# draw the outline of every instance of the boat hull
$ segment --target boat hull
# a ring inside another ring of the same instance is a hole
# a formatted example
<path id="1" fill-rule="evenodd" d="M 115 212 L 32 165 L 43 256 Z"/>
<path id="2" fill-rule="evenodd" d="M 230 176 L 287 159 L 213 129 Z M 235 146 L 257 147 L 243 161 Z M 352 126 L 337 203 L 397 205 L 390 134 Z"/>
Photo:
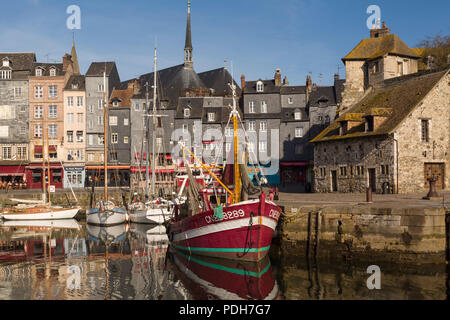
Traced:
<path id="1" fill-rule="evenodd" d="M 45 220 L 52 220 L 73 219 L 79 212 L 80 208 L 60 209 L 53 209 L 44 208 L 40 209 L 28 209 L 20 213 L 8 212 L 4 211 L 2 214 L 2 218 L 6 220 L 22 221 Z M 30 212 L 35 211 L 32 213 Z"/>
<path id="2" fill-rule="evenodd" d="M 265 258 L 269 251 L 271 244 L 273 235 L 282 212 L 276 204 L 263 200 L 254 200 L 243 202 L 224 208 L 223 213 L 223 219 L 219 221 L 214 215 L 213 211 L 202 213 L 170 224 L 168 228 L 168 235 L 173 247 L 178 250 L 191 254 L 237 260 L 250 261 L 259 261 Z"/>
<path id="3" fill-rule="evenodd" d="M 146 224 L 155 224 L 160 225 L 164 224 L 169 217 L 170 216 L 170 212 L 165 211 L 163 216 L 161 210 L 166 210 L 164 209 L 144 209 L 142 210 L 131 210 L 129 214 L 131 223 Z"/>
<path id="4" fill-rule="evenodd" d="M 86 222 L 91 225 L 104 227 L 113 226 L 119 225 L 125 223 L 127 219 L 125 210 L 119 208 L 115 208 L 112 210 L 100 210 L 97 208 L 86 211 Z"/>

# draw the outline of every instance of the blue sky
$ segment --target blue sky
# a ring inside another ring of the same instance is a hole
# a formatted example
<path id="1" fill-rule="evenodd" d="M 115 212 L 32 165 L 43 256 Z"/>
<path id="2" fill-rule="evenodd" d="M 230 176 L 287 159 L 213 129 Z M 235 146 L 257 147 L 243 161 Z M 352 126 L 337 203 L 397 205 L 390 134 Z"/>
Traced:
<path id="1" fill-rule="evenodd" d="M 245 73 L 247 80 L 266 79 L 272 78 L 276 68 L 280 68 L 283 75 L 287 76 L 291 85 L 303 85 L 307 75 L 311 72 L 314 82 L 323 85 L 331 84 L 339 65 L 341 77 L 346 76 L 341 59 L 362 39 L 368 37 L 369 31 L 365 24 L 370 15 L 365 12 L 369 5 L 378 5 L 381 9 L 381 19 L 407 44 L 412 47 L 427 36 L 450 34 L 449 12 L 450 2 L 431 0 L 426 1 L 408 0 L 371 1 L 359 0 L 324 1 L 314 0 L 231 0 L 227 1 L 209 0 L 192 0 L 192 29 L 195 69 L 199 72 L 222 67 L 225 59 L 233 62 L 235 79 L 239 81 L 240 75 Z M 72 41 L 72 31 L 67 29 L 66 21 L 69 16 L 66 12 L 67 6 L 75 4 L 81 8 L 81 29 L 74 32 L 81 70 L 84 74 L 92 61 L 116 61 L 122 81 L 153 70 L 153 47 L 157 38 L 159 69 L 182 63 L 186 23 L 187 0 L 17 0 L 2 4 L 3 13 L 0 34 L 1 52 L 36 52 L 39 61 L 60 61 L 65 52 L 70 52 Z"/>

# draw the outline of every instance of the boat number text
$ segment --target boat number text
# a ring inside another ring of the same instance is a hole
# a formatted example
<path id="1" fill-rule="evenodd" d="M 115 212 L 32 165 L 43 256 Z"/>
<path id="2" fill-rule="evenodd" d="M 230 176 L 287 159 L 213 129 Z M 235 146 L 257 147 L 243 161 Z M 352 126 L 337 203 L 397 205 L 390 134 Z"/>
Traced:
<path id="1" fill-rule="evenodd" d="M 245 212 L 241 209 L 239 210 L 230 211 L 226 212 L 223 212 L 223 220 L 230 220 L 238 218 L 242 218 L 245 216 Z M 205 219 L 208 224 L 213 223 L 220 221 L 217 217 L 213 215 L 208 215 L 210 216 L 206 216 Z"/>
<path id="2" fill-rule="evenodd" d="M 271 209 L 269 215 L 269 217 L 274 218 L 272 219 L 278 220 L 280 216 L 280 212 L 276 210 Z"/>

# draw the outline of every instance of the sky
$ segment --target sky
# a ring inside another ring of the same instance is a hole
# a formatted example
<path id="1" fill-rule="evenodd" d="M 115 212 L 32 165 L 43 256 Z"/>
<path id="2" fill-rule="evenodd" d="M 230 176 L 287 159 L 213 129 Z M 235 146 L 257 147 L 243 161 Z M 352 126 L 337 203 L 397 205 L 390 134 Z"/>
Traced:
<path id="1" fill-rule="evenodd" d="M 191 18 L 195 71 L 201 72 L 222 67 L 227 59 L 227 66 L 239 83 L 241 74 L 245 74 L 247 80 L 272 79 L 278 67 L 291 85 L 304 85 L 306 77 L 310 73 L 314 82 L 320 85 L 331 85 L 335 74 L 339 71 L 341 78 L 346 77 L 342 60 L 362 39 L 370 37 L 367 22 L 372 13 L 366 13 L 369 5 L 377 5 L 381 11 L 381 20 L 409 46 L 414 47 L 427 36 L 450 35 L 450 1 L 442 0 L 419 1 L 415 0 L 340 0 L 230 0 L 226 1 L 210 0 L 192 0 Z M 78 5 L 81 13 L 80 28 L 74 34 L 81 72 L 85 74 L 91 62 L 116 61 L 122 82 L 153 71 L 153 51 L 156 44 L 158 48 L 158 70 L 183 63 L 187 9 L 187 0 L 18 0 L 2 3 L 3 12 L 0 31 L 0 52 L 35 52 L 40 62 L 60 62 L 65 52 L 70 53 L 74 31 L 67 28 L 67 21 L 70 16 L 66 11 L 70 5 Z"/>

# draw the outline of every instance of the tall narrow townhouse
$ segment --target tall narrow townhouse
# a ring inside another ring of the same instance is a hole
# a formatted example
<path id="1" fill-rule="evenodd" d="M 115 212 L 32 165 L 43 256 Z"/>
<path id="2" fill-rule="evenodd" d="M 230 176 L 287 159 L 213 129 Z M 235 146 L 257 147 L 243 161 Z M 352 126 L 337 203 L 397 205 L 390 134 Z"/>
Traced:
<path id="1" fill-rule="evenodd" d="M 65 148 L 64 153 L 64 169 L 65 173 L 64 188 L 82 188 L 85 184 L 85 159 L 86 137 L 86 105 L 85 82 L 85 76 L 77 74 L 71 76 L 64 90 L 64 131 L 65 136 L 64 141 Z"/>
<path id="2" fill-rule="evenodd" d="M 120 79 L 115 62 L 93 62 L 90 66 L 86 74 L 85 80 L 86 88 L 86 132 L 87 136 L 86 151 L 86 178 L 85 185 L 90 185 L 98 177 L 100 185 L 103 178 L 104 152 L 104 96 L 106 92 L 107 102 L 114 89 L 119 87 Z M 104 82 L 104 73 L 106 78 L 106 85 Z"/>
<path id="3" fill-rule="evenodd" d="M 28 150 L 29 132 L 28 128 L 29 110 L 28 78 L 36 60 L 34 53 L 0 53 L 0 188 L 4 188 L 10 183 L 22 189 L 27 187 L 25 172 L 25 168 L 28 164 Z"/>
<path id="4" fill-rule="evenodd" d="M 29 79 L 30 121 L 29 120 L 30 136 L 30 165 L 26 168 L 27 180 L 31 189 L 38 189 L 42 188 L 43 171 L 43 158 L 49 162 L 50 174 L 45 173 L 49 183 L 57 188 L 63 188 L 64 171 L 62 163 L 64 160 L 64 98 L 63 91 L 69 79 L 73 73 L 73 63 L 69 54 L 65 54 L 62 63 L 43 63 L 37 62 L 34 64 L 32 74 Z"/>

